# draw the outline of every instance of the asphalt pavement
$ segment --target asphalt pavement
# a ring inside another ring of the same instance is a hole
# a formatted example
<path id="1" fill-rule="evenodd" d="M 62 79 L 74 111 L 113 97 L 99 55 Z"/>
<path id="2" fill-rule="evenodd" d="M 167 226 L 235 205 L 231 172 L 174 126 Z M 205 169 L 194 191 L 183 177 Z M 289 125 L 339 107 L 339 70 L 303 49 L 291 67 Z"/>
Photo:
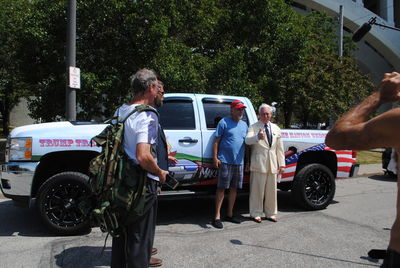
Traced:
<path id="1" fill-rule="evenodd" d="M 278 223 L 264 221 L 260 224 L 253 222 L 248 216 L 248 196 L 244 195 L 239 196 L 234 209 L 241 219 L 241 225 L 223 221 L 224 229 L 220 230 L 213 228 L 210 223 L 214 204 L 214 196 L 184 200 L 165 200 L 159 203 L 159 213 L 155 241 L 155 245 L 160 252 L 156 256 L 164 260 L 163 268 L 184 267 L 311 267 L 379 267 L 381 261 L 371 259 L 366 255 L 371 248 L 383 249 L 387 247 L 390 229 L 395 215 L 396 188 L 396 180 L 383 175 L 380 165 L 360 166 L 359 174 L 365 175 L 349 179 L 337 180 L 335 198 L 327 209 L 318 211 L 305 211 L 293 205 L 290 193 L 278 191 Z M 59 237 L 49 234 L 42 225 L 35 210 L 15 208 L 9 200 L 1 200 L 0 206 L 0 251 L 1 267 L 61 267 L 66 268 L 89 267 L 109 267 L 111 252 L 111 237 L 107 241 L 103 255 L 101 255 L 106 236 L 95 227 L 90 234 L 70 237 Z"/>

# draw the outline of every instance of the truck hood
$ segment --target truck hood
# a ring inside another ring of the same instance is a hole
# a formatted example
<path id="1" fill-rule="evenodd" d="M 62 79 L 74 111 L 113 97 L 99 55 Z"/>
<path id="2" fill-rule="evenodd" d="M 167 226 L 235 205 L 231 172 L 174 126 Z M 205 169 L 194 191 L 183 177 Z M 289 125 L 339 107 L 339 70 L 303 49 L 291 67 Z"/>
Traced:
<path id="1" fill-rule="evenodd" d="M 37 138 L 46 137 L 51 137 L 55 138 L 60 137 L 77 137 L 75 136 L 84 137 L 92 137 L 101 132 L 106 126 L 106 124 L 73 124 L 67 120 L 62 122 L 56 122 L 36 124 L 29 125 L 18 127 L 12 130 L 10 134 L 10 138 L 23 137 L 33 137 Z"/>

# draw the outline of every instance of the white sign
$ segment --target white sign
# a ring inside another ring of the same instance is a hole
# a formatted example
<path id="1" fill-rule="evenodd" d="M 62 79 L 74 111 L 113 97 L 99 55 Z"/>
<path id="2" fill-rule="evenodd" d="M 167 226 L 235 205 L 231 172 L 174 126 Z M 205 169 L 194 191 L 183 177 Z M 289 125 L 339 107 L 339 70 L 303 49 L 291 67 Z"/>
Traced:
<path id="1" fill-rule="evenodd" d="M 69 67 L 69 87 L 72 88 L 80 89 L 80 69 L 76 67 Z"/>

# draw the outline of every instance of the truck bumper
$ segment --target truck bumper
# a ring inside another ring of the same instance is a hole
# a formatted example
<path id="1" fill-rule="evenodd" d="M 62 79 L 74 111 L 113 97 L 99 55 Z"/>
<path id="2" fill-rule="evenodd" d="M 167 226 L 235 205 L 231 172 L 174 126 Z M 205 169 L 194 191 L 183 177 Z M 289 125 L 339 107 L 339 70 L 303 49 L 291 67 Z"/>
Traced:
<path id="1" fill-rule="evenodd" d="M 8 163 L 2 163 L 0 167 L 0 187 L 2 192 L 5 197 L 9 198 L 22 205 L 29 205 L 31 193 L 31 189 L 33 178 L 38 162 L 10 162 Z"/>

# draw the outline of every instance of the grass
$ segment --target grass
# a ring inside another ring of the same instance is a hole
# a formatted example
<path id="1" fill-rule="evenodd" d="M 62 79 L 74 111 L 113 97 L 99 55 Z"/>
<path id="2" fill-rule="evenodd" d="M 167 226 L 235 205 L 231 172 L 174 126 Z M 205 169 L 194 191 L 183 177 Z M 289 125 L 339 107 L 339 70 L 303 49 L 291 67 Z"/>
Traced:
<path id="1" fill-rule="evenodd" d="M 381 164 L 382 162 L 382 154 L 381 152 L 363 151 L 358 151 L 357 154 L 357 163 L 360 164 Z"/>

